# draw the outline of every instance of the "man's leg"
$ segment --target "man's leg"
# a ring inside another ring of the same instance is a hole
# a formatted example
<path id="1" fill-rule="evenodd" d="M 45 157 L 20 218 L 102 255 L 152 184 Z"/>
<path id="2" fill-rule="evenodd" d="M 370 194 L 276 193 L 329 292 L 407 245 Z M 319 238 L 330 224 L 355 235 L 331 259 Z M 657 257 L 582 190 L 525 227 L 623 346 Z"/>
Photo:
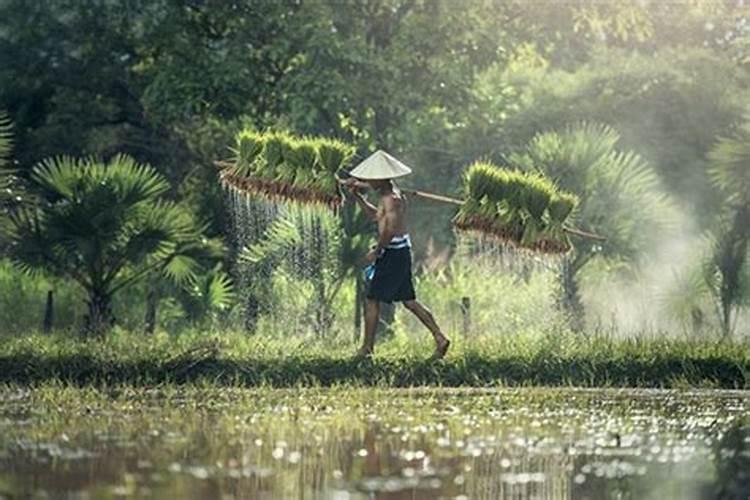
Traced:
<path id="1" fill-rule="evenodd" d="M 375 335 L 379 317 L 380 303 L 376 300 L 367 298 L 366 302 L 365 311 L 365 333 L 362 347 L 359 352 L 360 355 L 371 355 L 374 349 Z"/>
<path id="2" fill-rule="evenodd" d="M 436 356 L 442 358 L 447 351 L 450 344 L 449 340 L 442 332 L 434 318 L 434 317 L 431 311 L 416 300 L 410 300 L 403 303 L 405 307 L 417 317 L 429 330 L 431 332 L 436 343 Z"/>

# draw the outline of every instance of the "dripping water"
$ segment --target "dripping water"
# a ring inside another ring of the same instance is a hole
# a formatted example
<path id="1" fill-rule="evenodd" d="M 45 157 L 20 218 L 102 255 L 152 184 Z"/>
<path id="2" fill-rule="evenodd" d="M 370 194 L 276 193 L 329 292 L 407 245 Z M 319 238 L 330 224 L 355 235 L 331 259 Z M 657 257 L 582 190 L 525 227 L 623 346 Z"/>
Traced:
<path id="1" fill-rule="evenodd" d="M 259 321 L 264 321 L 274 331 L 289 333 L 317 333 L 331 325 L 324 323 L 331 314 L 321 310 L 321 306 L 326 300 L 330 285 L 327 281 L 337 261 L 331 242 L 335 240 L 339 228 L 334 215 L 326 207 L 269 199 L 242 191 L 232 186 L 226 186 L 226 198 L 230 211 L 234 256 L 234 273 L 239 295 L 246 301 L 240 315 L 248 331 L 254 331 Z M 244 250 L 258 245 L 273 250 L 271 257 L 257 262 L 252 262 L 242 258 Z M 284 238 L 273 237 L 274 226 L 283 223 Z M 279 280 L 284 284 L 281 292 L 274 289 Z M 271 245 L 270 240 L 284 243 Z"/>

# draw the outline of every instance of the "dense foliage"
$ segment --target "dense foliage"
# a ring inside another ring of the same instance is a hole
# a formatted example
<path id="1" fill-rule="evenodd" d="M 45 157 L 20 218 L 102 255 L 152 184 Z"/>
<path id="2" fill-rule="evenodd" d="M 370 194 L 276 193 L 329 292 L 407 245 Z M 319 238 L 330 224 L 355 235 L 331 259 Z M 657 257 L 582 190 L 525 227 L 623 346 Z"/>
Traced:
<path id="1" fill-rule="evenodd" d="M 186 208 L 162 197 L 169 187 L 166 179 L 150 166 L 139 164 L 127 156 L 117 156 L 107 163 L 63 157 L 42 162 L 32 171 L 30 187 L 42 201 L 34 206 L 14 211 L 12 215 L 11 257 L 28 273 L 43 271 L 73 280 L 86 291 L 88 298 L 87 330 L 95 334 L 104 333 L 114 321 L 111 305 L 113 295 L 138 281 L 161 274 L 177 282 L 186 282 L 195 277 L 200 259 L 221 253 L 221 243 L 206 241 L 200 225 Z"/>
<path id="2" fill-rule="evenodd" d="M 515 0 L 437 0 L 174 2 L 168 1 L 52 0 L 44 2 L 0 0 L 0 106 L 14 123 L 11 161 L 5 118 L 0 121 L 0 157 L 14 169 L 0 174 L 0 250 L 10 256 L 9 242 L 26 240 L 8 225 L 10 209 L 23 213 L 51 217 L 67 194 L 44 188 L 39 168 L 63 162 L 80 173 L 119 163 L 125 154 L 135 164 L 152 164 L 160 179 L 159 203 L 181 207 L 208 238 L 233 239 L 215 161 L 239 154 L 235 168 L 257 168 L 272 182 L 286 180 L 306 195 L 331 201 L 336 195 L 330 176 L 317 178 L 326 185 L 314 186 L 309 171 L 323 166 L 319 141 L 289 141 L 284 129 L 298 137 L 323 136 L 354 145 L 361 158 L 377 148 L 386 149 L 415 167 L 414 187 L 448 194 L 460 192 L 464 166 L 477 159 L 547 175 L 582 201 L 570 217 L 577 227 L 607 236 L 606 242 L 572 238 L 573 251 L 562 271 L 563 303 L 581 317 L 580 274 L 597 270 L 603 279 L 632 277 L 670 241 L 684 240 L 697 249 L 708 236 L 708 255 L 691 255 L 687 267 L 701 266 L 700 277 L 713 308 L 696 301 L 682 316 L 714 318 L 725 334 L 744 329 L 743 312 L 748 301 L 746 216 L 739 182 L 724 176 L 744 169 L 748 136 L 741 129 L 750 95 L 750 7 L 746 2 L 691 1 L 598 2 L 575 0 L 545 4 Z M 166 283 L 153 273 L 118 297 L 140 311 L 160 303 L 189 317 L 204 316 L 206 297 L 232 304 L 229 279 L 224 273 L 234 252 L 212 257 L 189 287 Z M 456 241 L 445 206 L 413 203 L 411 230 L 420 262 L 430 253 L 453 252 Z M 346 211 L 344 248 L 356 254 L 366 243 L 349 239 L 365 227 Z M 146 260 L 126 258 L 104 274 L 135 277 Z M 116 218 L 132 210 L 87 198 L 83 206 Z M 271 167 L 265 157 L 267 140 L 283 149 Z M 89 197 L 109 191 L 94 187 L 91 180 L 79 179 Z M 60 296 L 73 296 L 63 281 L 54 281 Z M 352 277 L 358 266 L 353 256 L 345 266 Z M 54 271 L 65 274 L 71 263 L 65 260 Z M 86 240 L 60 246 L 68 253 Z M 263 152 L 250 140 L 262 137 Z M 48 206 L 34 199 L 38 189 Z M 237 136 L 236 152 L 226 151 Z M 248 161 L 254 151 L 263 162 Z"/>

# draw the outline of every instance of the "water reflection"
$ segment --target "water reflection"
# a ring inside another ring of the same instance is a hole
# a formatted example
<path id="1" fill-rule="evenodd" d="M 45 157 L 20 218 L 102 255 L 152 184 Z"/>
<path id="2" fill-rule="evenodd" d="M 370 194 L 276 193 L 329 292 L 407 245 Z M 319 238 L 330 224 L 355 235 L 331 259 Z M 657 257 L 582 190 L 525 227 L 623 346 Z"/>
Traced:
<path id="1" fill-rule="evenodd" d="M 122 497 L 184 498 L 415 499 L 449 498 L 496 499 L 747 499 L 750 488 L 750 428 L 742 416 L 749 411 L 745 393 L 712 393 L 541 391 L 434 392 L 422 394 L 365 390 L 353 396 L 345 391 L 266 391 L 217 391 L 206 404 L 206 394 L 186 394 L 165 398 L 135 394 L 128 398 L 100 398 L 92 410 L 82 413 L 29 393 L 23 398 L 2 398 L 0 405 L 0 497 L 27 497 L 38 496 L 103 498 Z"/>

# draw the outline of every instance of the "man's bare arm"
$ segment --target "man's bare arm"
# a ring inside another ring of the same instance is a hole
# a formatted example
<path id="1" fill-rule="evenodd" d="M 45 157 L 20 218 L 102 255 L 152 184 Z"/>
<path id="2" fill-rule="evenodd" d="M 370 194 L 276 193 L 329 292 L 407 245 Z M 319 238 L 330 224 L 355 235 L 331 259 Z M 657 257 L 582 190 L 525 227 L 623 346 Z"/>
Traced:
<path id="1" fill-rule="evenodd" d="M 351 178 L 344 181 L 338 181 L 343 185 L 347 187 L 356 201 L 364 211 L 367 217 L 372 220 L 377 220 L 377 208 L 365 199 L 359 190 L 368 188 L 369 186 L 365 183 L 364 183 Z"/>
<path id="2" fill-rule="evenodd" d="M 354 191 L 353 195 L 355 199 L 363 210 L 368 218 L 374 221 L 377 220 L 377 209 L 374 205 L 367 201 L 361 193 Z"/>

